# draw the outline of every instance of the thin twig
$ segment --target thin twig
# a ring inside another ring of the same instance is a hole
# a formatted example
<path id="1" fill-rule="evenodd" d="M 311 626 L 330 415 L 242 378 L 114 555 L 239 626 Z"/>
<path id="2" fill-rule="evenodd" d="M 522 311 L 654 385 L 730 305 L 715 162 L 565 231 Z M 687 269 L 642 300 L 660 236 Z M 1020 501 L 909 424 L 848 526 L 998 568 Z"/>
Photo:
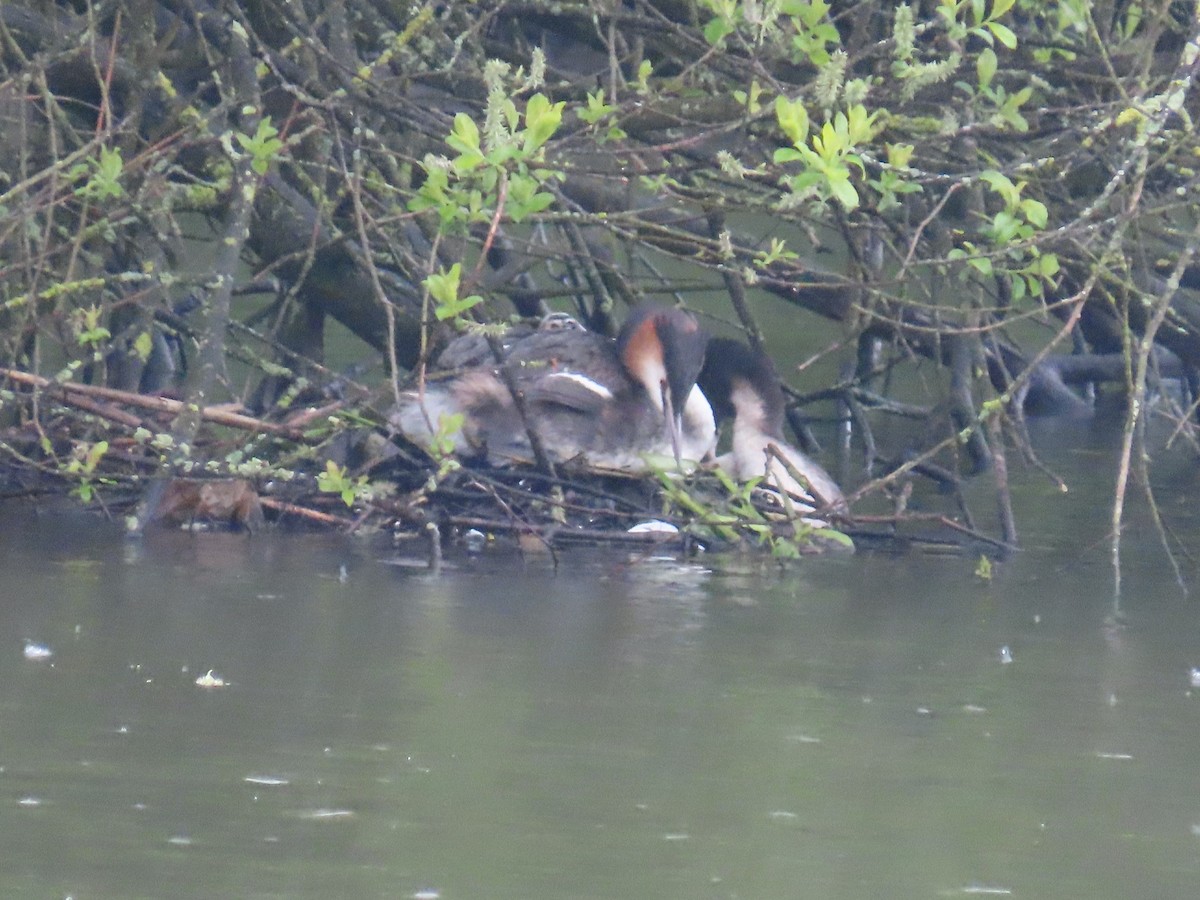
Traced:
<path id="1" fill-rule="evenodd" d="M 170 415 L 178 415 L 187 404 L 174 399 L 125 391 L 113 388 L 68 382 L 62 383 L 40 376 L 14 369 L 0 368 L 0 376 L 53 394 L 64 402 L 86 409 L 84 398 L 89 397 L 117 402 Z M 215 406 L 199 409 L 199 418 L 212 423 L 249 431 L 265 432 L 297 440 L 303 435 L 297 427 L 277 424 Z M 106 412 L 90 409 L 88 410 L 135 428 L 142 424 L 140 420 L 116 410 Z"/>

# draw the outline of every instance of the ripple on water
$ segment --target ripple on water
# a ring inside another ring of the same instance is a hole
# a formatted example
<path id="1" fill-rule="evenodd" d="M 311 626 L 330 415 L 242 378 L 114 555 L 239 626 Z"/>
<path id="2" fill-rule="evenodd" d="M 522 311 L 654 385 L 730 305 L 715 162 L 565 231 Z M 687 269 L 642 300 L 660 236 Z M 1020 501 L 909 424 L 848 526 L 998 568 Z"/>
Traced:
<path id="1" fill-rule="evenodd" d="M 333 821 L 350 819 L 355 816 L 354 811 L 346 809 L 319 808 L 311 810 L 303 810 L 296 813 L 299 819 L 311 821 Z"/>

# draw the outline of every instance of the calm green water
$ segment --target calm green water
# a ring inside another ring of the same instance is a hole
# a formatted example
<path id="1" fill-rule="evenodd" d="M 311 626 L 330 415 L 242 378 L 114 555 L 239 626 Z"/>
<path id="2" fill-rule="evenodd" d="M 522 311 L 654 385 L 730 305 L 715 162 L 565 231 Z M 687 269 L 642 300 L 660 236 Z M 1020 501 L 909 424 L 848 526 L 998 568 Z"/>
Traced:
<path id="1" fill-rule="evenodd" d="M 983 895 L 1049 898 L 1195 898 L 1200 892 L 1200 692 L 1189 688 L 1189 668 L 1200 665 L 1200 604 L 1176 590 L 1148 531 L 1135 517 L 1121 609 L 1112 602 L 1101 514 L 1083 497 L 1033 485 L 1023 496 L 1026 550 L 986 584 L 973 577 L 973 559 L 877 556 L 808 561 L 782 571 L 763 561 L 712 557 L 693 564 L 644 557 L 568 555 L 557 574 L 544 562 L 464 561 L 438 579 L 394 563 L 388 544 L 325 537 L 159 533 L 135 544 L 90 519 L 7 516 L 0 534 L 0 897 L 907 898 Z M 1082 491 L 1106 489 L 1104 466 L 1081 454 Z M 229 686 L 204 690 L 194 679 L 211 669 Z M 50 659 L 26 659 L 25 639 L 47 646 Z M 1167 502 L 1191 535 L 1186 498 Z"/>

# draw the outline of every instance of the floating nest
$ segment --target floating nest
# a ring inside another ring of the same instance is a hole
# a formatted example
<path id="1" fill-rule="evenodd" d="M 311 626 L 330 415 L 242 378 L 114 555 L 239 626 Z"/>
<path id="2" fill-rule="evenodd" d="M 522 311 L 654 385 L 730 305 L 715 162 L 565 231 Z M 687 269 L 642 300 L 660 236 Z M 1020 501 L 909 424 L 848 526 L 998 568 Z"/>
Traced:
<path id="1" fill-rule="evenodd" d="M 599 472 L 564 463 L 551 475 L 530 466 L 499 467 L 431 459 L 424 452 L 388 437 L 383 426 L 346 427 L 346 421 L 367 422 L 367 407 L 346 408 L 344 402 L 296 412 L 282 422 L 266 421 L 238 412 L 214 408 L 200 411 L 207 426 L 192 453 L 196 459 L 225 459 L 222 465 L 193 466 L 197 473 L 216 468 L 213 476 L 163 477 L 164 452 L 147 435 L 179 411 L 179 401 L 83 385 L 56 385 L 39 378 L 35 386 L 59 402 L 43 409 L 39 425 L 27 421 L 0 431 L 9 462 L 0 471 L 3 498 L 75 495 L 85 508 L 143 527 L 230 528 L 254 532 L 265 527 L 391 533 L 400 541 L 420 543 L 434 560 L 444 544 L 462 544 L 471 550 L 494 545 L 541 553 L 579 545 L 606 547 L 658 547 L 685 554 L 702 550 L 750 550 L 784 558 L 865 548 L 906 551 L 917 548 L 1002 555 L 1010 548 L 950 518 L 935 514 L 858 515 L 804 512 L 778 493 L 735 482 L 711 466 L 685 476 L 663 470 L 638 473 Z M 231 475 L 229 469 L 254 467 L 254 458 L 232 466 L 228 459 L 255 446 L 265 459 L 302 459 L 283 475 L 282 463 L 261 464 L 261 472 Z M 106 451 L 89 462 L 84 451 L 100 446 L 102 438 Z M 342 425 L 321 431 L 317 425 L 340 416 Z"/>

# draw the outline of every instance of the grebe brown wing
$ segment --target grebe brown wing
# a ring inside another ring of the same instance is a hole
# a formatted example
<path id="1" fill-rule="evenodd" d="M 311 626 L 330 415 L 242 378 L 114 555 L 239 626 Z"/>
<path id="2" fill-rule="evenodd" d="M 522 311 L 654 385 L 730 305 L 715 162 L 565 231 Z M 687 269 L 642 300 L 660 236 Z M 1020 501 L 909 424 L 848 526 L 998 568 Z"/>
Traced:
<path id="1" fill-rule="evenodd" d="M 669 457 L 672 449 L 663 430 L 662 413 L 629 389 L 616 395 L 587 377 L 573 372 L 530 369 L 522 371 L 517 384 L 525 399 L 526 415 L 552 459 L 559 463 L 576 459 L 592 467 L 630 471 L 645 470 L 647 456 Z M 485 456 L 493 466 L 533 460 L 529 437 L 506 384 L 495 369 L 477 368 L 443 380 L 431 380 L 426 386 L 423 400 L 410 391 L 390 419 L 403 435 L 428 449 L 451 415 L 462 415 L 461 427 L 446 434 L 454 451 L 467 456 Z M 715 425 L 705 402 L 699 415 L 689 406 L 683 458 L 698 461 L 711 451 L 715 438 Z"/>
<path id="2" fill-rule="evenodd" d="M 455 415 L 461 416 L 461 425 L 446 434 L 455 453 L 473 457 L 485 456 L 492 466 L 534 461 L 530 438 L 507 385 L 495 370 L 479 368 L 447 380 L 428 383 L 423 400 L 409 393 L 391 417 L 392 424 L 405 436 L 429 450 L 433 444 L 433 436 Z M 581 385 L 570 373 L 548 372 L 520 379 L 526 414 L 531 427 L 537 432 L 547 453 L 556 463 L 576 459 L 596 466 L 627 469 L 645 467 L 630 449 L 644 445 L 646 436 L 637 430 L 658 432 L 660 420 L 655 410 L 642 417 L 615 416 L 612 403 L 592 387 Z"/>
<path id="3" fill-rule="evenodd" d="M 451 340 L 438 356 L 434 368 L 443 371 L 463 370 L 482 366 L 495 365 L 495 359 L 490 345 L 484 333 L 480 331 L 470 331 Z M 502 358 L 507 357 L 515 346 L 537 332 L 532 327 L 524 324 L 516 324 L 498 337 Z"/>
<path id="4" fill-rule="evenodd" d="M 605 336 L 582 330 L 555 330 L 538 332 L 515 345 L 506 360 L 520 379 L 535 379 L 549 371 L 563 371 L 574 372 L 589 378 L 616 394 L 630 383 L 618 359 L 614 342 Z"/>
<path id="5" fill-rule="evenodd" d="M 537 330 L 515 327 L 502 340 L 503 363 L 526 400 L 527 412 L 538 431 L 566 431 L 564 452 L 552 454 L 557 457 L 573 455 L 596 439 L 595 419 L 615 393 L 627 390 L 630 382 L 617 361 L 614 341 L 583 329 L 574 318 L 561 313 L 545 317 Z M 462 414 L 462 428 L 450 436 L 455 452 L 474 455 L 484 451 L 508 460 L 531 458 L 529 439 L 508 387 L 495 364 L 495 356 L 484 334 L 474 332 L 453 340 L 438 359 L 439 367 L 449 367 L 454 371 L 430 374 L 422 396 L 408 391 L 389 420 L 407 438 L 429 449 L 447 415 Z"/>

